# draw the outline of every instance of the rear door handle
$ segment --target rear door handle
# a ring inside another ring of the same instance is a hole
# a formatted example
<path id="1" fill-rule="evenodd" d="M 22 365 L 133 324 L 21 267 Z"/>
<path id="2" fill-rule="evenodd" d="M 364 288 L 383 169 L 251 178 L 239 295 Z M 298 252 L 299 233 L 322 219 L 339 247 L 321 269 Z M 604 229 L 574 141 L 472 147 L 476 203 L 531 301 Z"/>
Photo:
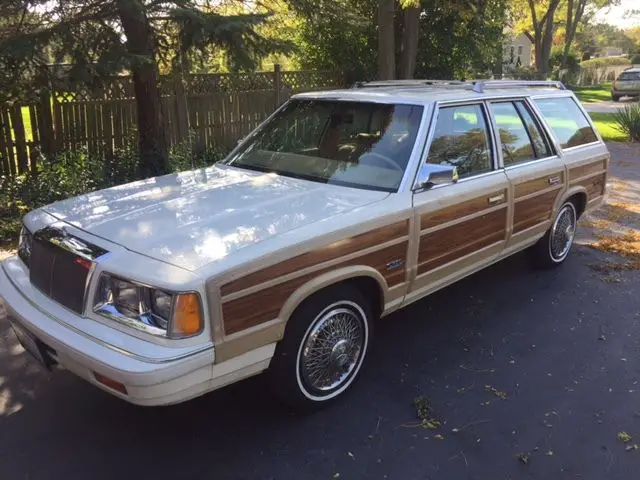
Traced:
<path id="1" fill-rule="evenodd" d="M 548 183 L 551 185 L 554 185 L 560 183 L 561 179 L 561 177 L 559 176 L 553 176 L 548 179 Z"/>
<path id="2" fill-rule="evenodd" d="M 491 204 L 495 204 L 500 203 L 505 200 L 505 193 L 494 196 L 488 198 L 488 202 Z"/>

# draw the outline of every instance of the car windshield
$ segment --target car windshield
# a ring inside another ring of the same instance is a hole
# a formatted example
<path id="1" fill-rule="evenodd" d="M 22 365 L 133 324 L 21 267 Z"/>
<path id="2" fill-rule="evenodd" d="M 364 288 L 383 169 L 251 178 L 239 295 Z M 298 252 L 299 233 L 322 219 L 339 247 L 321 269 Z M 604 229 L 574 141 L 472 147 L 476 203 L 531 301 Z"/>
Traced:
<path id="1" fill-rule="evenodd" d="M 323 183 L 393 192 L 398 189 L 414 146 L 424 107 L 416 105 L 317 100 L 305 100 L 291 101 L 260 129 L 253 133 L 225 163 L 236 167 L 274 173 Z"/>
<path id="2" fill-rule="evenodd" d="M 640 72 L 634 72 L 636 71 L 632 72 L 625 72 L 621 73 L 617 80 L 619 81 L 632 80 L 640 80 Z"/>

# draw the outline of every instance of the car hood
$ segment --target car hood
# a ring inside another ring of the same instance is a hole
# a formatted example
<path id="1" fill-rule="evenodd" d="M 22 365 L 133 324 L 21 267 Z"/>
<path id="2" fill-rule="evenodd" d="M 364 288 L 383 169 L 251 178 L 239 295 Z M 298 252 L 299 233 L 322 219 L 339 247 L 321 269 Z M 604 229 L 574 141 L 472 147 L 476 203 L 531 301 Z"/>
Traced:
<path id="1" fill-rule="evenodd" d="M 80 229 L 134 251 L 192 271 L 241 249 L 288 231 L 319 222 L 328 222 L 331 218 L 385 198 L 388 193 L 348 188 L 239 169 L 222 165 L 208 168 L 153 178 L 98 191 L 51 204 L 44 209 L 47 213 Z"/>

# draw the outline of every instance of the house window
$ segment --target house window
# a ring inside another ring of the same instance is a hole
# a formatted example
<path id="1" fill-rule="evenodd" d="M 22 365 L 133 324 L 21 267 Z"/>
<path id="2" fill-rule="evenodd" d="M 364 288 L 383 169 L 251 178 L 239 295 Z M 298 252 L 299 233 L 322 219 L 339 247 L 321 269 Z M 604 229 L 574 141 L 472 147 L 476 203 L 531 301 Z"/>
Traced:
<path id="1" fill-rule="evenodd" d="M 521 45 L 519 46 L 518 47 L 518 55 L 522 55 L 523 51 L 523 46 Z"/>

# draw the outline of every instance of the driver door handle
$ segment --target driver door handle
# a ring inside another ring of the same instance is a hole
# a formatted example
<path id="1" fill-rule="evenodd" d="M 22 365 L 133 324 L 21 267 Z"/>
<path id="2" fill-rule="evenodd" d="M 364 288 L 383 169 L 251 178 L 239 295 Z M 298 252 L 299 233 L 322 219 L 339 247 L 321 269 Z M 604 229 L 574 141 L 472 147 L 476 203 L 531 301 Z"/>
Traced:
<path id="1" fill-rule="evenodd" d="M 503 192 L 502 194 L 496 195 L 488 198 L 489 205 L 490 204 L 496 204 L 501 203 L 503 202 L 505 198 L 505 194 Z"/>

